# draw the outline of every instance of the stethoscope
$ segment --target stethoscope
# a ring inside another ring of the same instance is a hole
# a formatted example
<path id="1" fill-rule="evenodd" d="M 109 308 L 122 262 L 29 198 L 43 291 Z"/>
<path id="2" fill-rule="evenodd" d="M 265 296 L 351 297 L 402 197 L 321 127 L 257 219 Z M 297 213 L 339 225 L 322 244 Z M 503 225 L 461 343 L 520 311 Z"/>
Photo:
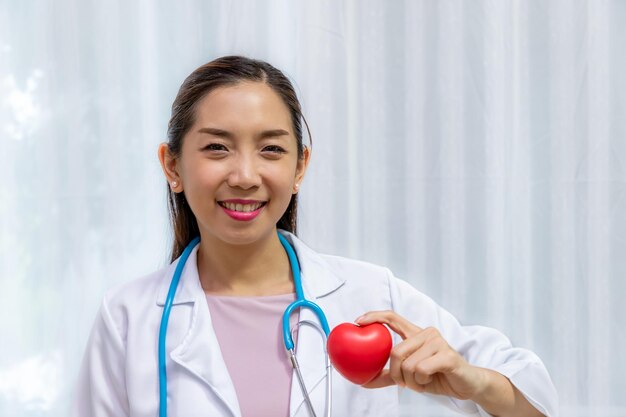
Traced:
<path id="1" fill-rule="evenodd" d="M 282 318 L 283 340 L 293 367 L 295 371 L 304 397 L 312 416 L 316 416 L 314 409 L 303 379 L 295 352 L 292 332 L 297 330 L 300 325 L 305 324 L 310 325 L 319 330 L 323 338 L 326 362 L 327 391 L 326 396 L 326 416 L 330 417 L 332 401 L 332 386 L 331 382 L 332 368 L 326 348 L 326 341 L 330 332 L 327 320 L 324 313 L 318 305 L 306 299 L 302 287 L 299 262 L 291 245 L 279 232 L 278 237 L 288 256 L 293 276 L 297 299 L 286 308 Z M 195 237 L 184 250 L 177 265 L 169 288 L 162 315 L 159 333 L 158 352 L 159 386 L 159 417 L 167 417 L 167 398 L 166 357 L 165 341 L 170 312 L 179 281 L 186 262 L 191 252 L 200 241 L 200 237 Z M 290 315 L 298 308 L 309 308 L 317 317 L 321 325 L 308 320 L 299 321 L 292 331 L 289 322 Z"/>

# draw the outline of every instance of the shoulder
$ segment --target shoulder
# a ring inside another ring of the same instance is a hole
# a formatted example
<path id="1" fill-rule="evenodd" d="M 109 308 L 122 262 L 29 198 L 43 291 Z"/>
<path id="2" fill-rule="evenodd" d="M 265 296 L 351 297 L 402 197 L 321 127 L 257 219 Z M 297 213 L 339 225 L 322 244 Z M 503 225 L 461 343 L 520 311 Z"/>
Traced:
<path id="1" fill-rule="evenodd" d="M 426 295 L 420 291 L 407 281 L 397 277 L 388 267 L 361 260 L 326 254 L 320 254 L 327 264 L 336 274 L 344 279 L 349 286 L 361 286 L 370 289 L 375 289 L 379 291 L 383 289 L 388 292 L 394 305 L 399 305 L 404 302 L 412 303 L 417 302 L 421 305 L 434 305 L 433 301 Z"/>
<path id="2" fill-rule="evenodd" d="M 115 285 L 107 290 L 104 297 L 104 302 L 109 306 L 116 306 L 141 303 L 145 300 L 152 303 L 156 302 L 159 289 L 166 272 L 170 267 L 169 265 L 160 269 L 134 279 Z"/>
<path id="3" fill-rule="evenodd" d="M 169 269 L 169 265 L 158 270 L 131 280 L 115 285 L 107 290 L 102 300 L 99 314 L 101 322 L 117 333 L 122 340 L 126 340 L 126 336 L 130 323 L 135 321 L 144 320 L 158 310 L 157 301 L 159 291 L 166 274 Z"/>
<path id="4" fill-rule="evenodd" d="M 317 253 L 324 265 L 345 283 L 342 287 L 344 294 L 361 299 L 368 298 L 386 301 L 378 308 L 393 310 L 401 314 L 413 317 L 422 325 L 429 326 L 434 325 L 436 320 L 440 318 L 441 310 L 435 301 L 405 280 L 398 277 L 388 267 L 361 260 L 334 255 Z"/>
<path id="5" fill-rule="evenodd" d="M 348 279 L 356 277 L 360 280 L 368 280 L 366 281 L 377 280 L 384 281 L 389 279 L 392 275 L 389 269 L 386 267 L 361 260 L 334 255 L 326 254 L 319 254 L 329 268 L 339 275 Z"/>
<path id="6" fill-rule="evenodd" d="M 409 286 L 411 285 L 395 277 L 388 267 L 361 260 L 318 251 L 307 245 L 292 233 L 281 230 L 279 231 L 294 245 L 304 270 L 309 270 L 322 275 L 315 277 L 316 285 L 323 285 L 318 282 L 326 277 L 333 284 L 325 286 L 347 289 L 375 291 L 388 294 L 397 291 L 398 286 Z"/>
<path id="7" fill-rule="evenodd" d="M 392 308 L 392 301 L 393 293 L 397 292 L 398 279 L 393 274 L 390 269 L 384 266 L 361 260 L 334 255 L 326 254 L 319 254 L 326 268 L 327 268 L 344 283 L 338 293 L 347 294 L 354 299 L 375 299 L 385 302 L 377 307 L 379 309 L 387 309 Z"/>

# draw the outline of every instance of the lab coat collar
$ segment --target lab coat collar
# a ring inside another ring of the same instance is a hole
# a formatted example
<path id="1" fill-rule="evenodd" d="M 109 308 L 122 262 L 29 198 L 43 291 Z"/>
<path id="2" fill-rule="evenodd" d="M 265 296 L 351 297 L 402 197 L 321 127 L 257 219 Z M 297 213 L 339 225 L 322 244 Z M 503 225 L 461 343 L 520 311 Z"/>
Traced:
<path id="1" fill-rule="evenodd" d="M 305 385 L 313 403 L 317 415 L 323 415 L 327 406 L 325 393 L 327 381 L 325 364 L 326 358 L 326 346 L 322 336 L 316 328 L 304 324 L 298 330 L 296 345 L 296 353 Z M 329 310 L 329 305 L 325 303 L 324 297 L 330 294 L 342 286 L 346 282 L 329 264 L 325 259 L 306 245 L 291 233 L 280 230 L 279 232 L 288 239 L 295 249 L 301 268 L 303 292 L 306 299 L 313 301 L 319 305 L 326 314 Z M 296 371 L 292 375 L 292 380 L 290 398 L 290 416 L 309 415 L 304 396 L 297 380 Z M 319 324 L 319 318 L 309 309 L 300 309 L 298 320 L 301 323 L 311 322 Z"/>
<path id="2" fill-rule="evenodd" d="M 306 298 L 310 300 L 320 298 L 333 292 L 345 283 L 345 279 L 341 278 L 318 253 L 307 246 L 293 234 L 281 229 L 277 229 L 293 246 L 299 262 L 302 273 L 302 285 Z M 195 302 L 196 298 L 204 294 L 201 287 L 197 267 L 197 251 L 200 245 L 196 245 L 190 254 L 183 270 L 173 302 L 173 305 L 184 303 L 190 303 Z M 162 307 L 165 303 L 171 281 L 180 257 L 167 267 L 158 293 L 157 304 Z"/>
<path id="3" fill-rule="evenodd" d="M 200 245 L 196 245 L 190 254 L 184 266 L 173 301 L 173 305 L 185 303 L 191 303 L 195 302 L 198 295 L 203 291 L 201 287 L 197 267 L 197 252 Z M 181 257 L 178 258 L 167 267 L 161 281 L 157 298 L 157 305 L 164 306 L 172 279 L 177 266 L 180 261 Z"/>
<path id="4" fill-rule="evenodd" d="M 172 360 L 190 371 L 207 384 L 230 410 L 233 416 L 240 415 L 235 389 L 223 359 L 217 338 L 213 330 L 209 311 L 204 292 L 200 284 L 197 266 L 197 255 L 198 245 L 191 253 L 184 267 L 173 304 L 194 303 L 194 316 L 188 332 L 182 343 L 169 354 Z M 293 234 L 283 230 L 278 231 L 292 244 L 300 264 L 304 296 L 309 300 L 324 304 L 322 298 L 340 288 L 345 282 L 333 269 L 324 258 L 307 246 Z M 325 345 L 317 330 L 307 325 L 299 328 L 296 344 L 296 350 L 304 380 L 309 391 L 324 389 L 325 371 Z M 299 413 L 304 405 L 304 397 L 301 391 L 294 371 L 290 399 L 290 416 Z M 162 307 L 165 302 L 174 271 L 180 259 L 179 257 L 166 270 L 158 293 L 157 304 Z M 309 309 L 301 309 L 299 321 L 309 320 L 318 323 L 317 319 Z"/>
<path id="5" fill-rule="evenodd" d="M 307 246 L 293 234 L 279 228 L 279 231 L 293 246 L 300 264 L 303 290 L 307 299 L 311 300 L 323 297 L 333 292 L 345 283 L 345 279 L 342 278 L 331 268 L 326 260 L 316 252 Z"/>

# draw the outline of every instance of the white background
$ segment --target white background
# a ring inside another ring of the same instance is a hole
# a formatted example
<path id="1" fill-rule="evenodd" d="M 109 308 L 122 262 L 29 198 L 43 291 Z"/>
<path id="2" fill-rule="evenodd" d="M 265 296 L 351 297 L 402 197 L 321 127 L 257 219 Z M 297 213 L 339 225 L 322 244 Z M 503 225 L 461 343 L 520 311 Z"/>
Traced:
<path id="1" fill-rule="evenodd" d="M 316 250 L 382 263 L 442 304 L 464 323 L 490 325 L 508 334 L 514 344 L 534 349 L 544 360 L 560 393 L 563 416 L 626 416 L 626 335 L 619 323 L 626 315 L 626 1 L 442 1 L 157 1 L 0 0 L 0 416 L 65 416 L 84 345 L 101 298 L 108 287 L 158 269 L 167 263 L 170 242 L 165 197 L 166 185 L 157 160 L 157 145 L 164 140 L 171 104 L 183 79 L 196 67 L 224 54 L 241 54 L 266 60 L 284 71 L 294 81 L 313 135 L 313 159 L 301 192 L 300 237 Z M 449 412 L 424 401 L 417 393 L 405 393 L 405 416 L 444 416 Z"/>

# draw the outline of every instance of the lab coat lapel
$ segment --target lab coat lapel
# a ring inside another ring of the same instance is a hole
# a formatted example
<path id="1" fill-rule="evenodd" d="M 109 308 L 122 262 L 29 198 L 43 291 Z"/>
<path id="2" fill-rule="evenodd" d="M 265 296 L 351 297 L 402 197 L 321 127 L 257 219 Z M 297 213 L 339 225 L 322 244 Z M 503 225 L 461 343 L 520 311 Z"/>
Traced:
<path id="1" fill-rule="evenodd" d="M 240 417 L 240 411 L 235 389 L 225 364 L 213 326 L 205 296 L 200 284 L 197 268 L 197 245 L 190 255 L 184 268 L 174 300 L 172 312 L 177 304 L 194 303 L 193 312 L 188 331 L 181 344 L 171 351 L 170 356 L 174 362 L 187 369 L 207 385 L 224 403 L 235 417 Z M 323 339 L 316 328 L 303 324 L 299 329 L 296 341 L 296 351 L 305 383 L 310 394 L 317 414 L 322 416 L 325 405 L 326 374 L 325 361 L 325 348 Z M 283 230 L 278 231 L 287 238 L 293 246 L 300 264 L 304 294 L 307 299 L 316 303 L 326 312 L 328 309 L 323 298 L 336 290 L 345 283 L 329 266 L 323 258 L 292 234 Z M 290 400 L 290 415 L 306 415 L 306 405 L 294 370 L 292 377 Z M 164 305 L 171 280 L 177 261 L 170 266 L 160 289 L 157 302 L 160 307 Z M 300 309 L 299 321 L 319 322 L 315 314 L 308 309 Z M 173 314 L 170 318 L 170 326 L 176 326 Z M 333 319 L 328 317 L 329 322 Z"/>
<path id="2" fill-rule="evenodd" d="M 323 415 L 323 412 L 325 404 L 316 402 L 312 393 L 320 390 L 324 391 L 326 386 L 325 353 L 324 342 L 322 336 L 317 329 L 308 325 L 304 324 L 299 327 L 298 332 L 296 346 L 296 353 L 305 385 L 310 396 L 317 415 Z M 290 399 L 290 416 L 298 415 L 302 412 L 301 408 L 307 408 L 295 369 L 292 374 L 291 392 Z M 307 309 L 300 309 L 299 322 L 307 321 L 307 320 L 318 324 L 318 320 L 314 313 Z M 299 415 L 309 415 L 305 413 Z"/>
<path id="3" fill-rule="evenodd" d="M 209 309 L 205 298 L 205 294 L 200 284 L 197 268 L 197 245 L 190 255 L 185 265 L 173 303 L 172 314 L 177 304 L 188 303 L 194 303 L 192 315 L 187 333 L 182 342 L 170 352 L 171 359 L 176 363 L 185 368 L 208 386 L 225 405 L 235 417 L 240 417 L 239 405 L 234 386 L 222 355 L 218 340 L 212 325 Z M 164 305 L 176 262 L 168 270 L 169 275 L 165 278 L 159 293 L 157 304 Z M 171 314 L 169 326 L 173 327 L 181 324 L 173 322 L 175 315 Z"/>
<path id="4" fill-rule="evenodd" d="M 299 327 L 296 343 L 296 352 L 305 383 L 317 415 L 324 415 L 326 404 L 326 382 L 325 345 L 323 337 L 315 327 L 304 324 Z M 335 291 L 344 284 L 345 280 L 341 278 L 332 270 L 321 256 L 305 245 L 293 235 L 284 231 L 280 231 L 292 244 L 296 252 L 300 264 L 303 288 L 305 298 L 319 305 L 325 313 L 330 310 L 325 302 L 324 297 Z M 301 415 L 309 415 L 295 370 L 292 375 L 290 403 L 290 416 Z M 310 321 L 319 325 L 318 317 L 310 309 L 300 309 L 299 322 Z M 328 317 L 329 322 L 333 319 Z"/>

